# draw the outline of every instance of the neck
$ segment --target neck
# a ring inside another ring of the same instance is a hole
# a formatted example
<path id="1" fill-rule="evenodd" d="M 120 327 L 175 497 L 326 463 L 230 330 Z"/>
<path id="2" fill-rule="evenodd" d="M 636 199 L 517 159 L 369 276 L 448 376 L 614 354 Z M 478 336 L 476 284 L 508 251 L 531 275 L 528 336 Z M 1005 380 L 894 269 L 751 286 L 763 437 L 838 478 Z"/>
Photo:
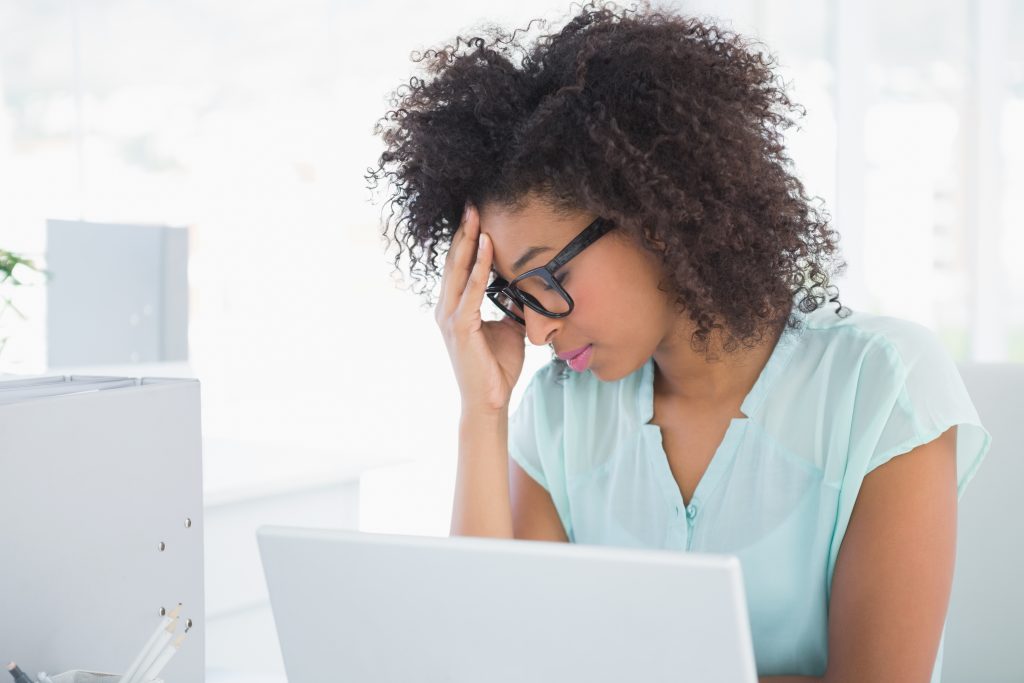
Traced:
<path id="1" fill-rule="evenodd" d="M 690 340 L 694 327 L 682 322 L 658 347 L 654 354 L 655 370 L 654 392 L 661 400 L 710 408 L 741 403 L 756 382 L 774 349 L 783 329 L 781 325 L 765 333 L 761 342 L 753 348 L 742 348 L 732 353 L 721 352 L 721 340 L 716 336 L 711 339 L 717 360 L 709 360 L 704 353 L 692 350 Z"/>

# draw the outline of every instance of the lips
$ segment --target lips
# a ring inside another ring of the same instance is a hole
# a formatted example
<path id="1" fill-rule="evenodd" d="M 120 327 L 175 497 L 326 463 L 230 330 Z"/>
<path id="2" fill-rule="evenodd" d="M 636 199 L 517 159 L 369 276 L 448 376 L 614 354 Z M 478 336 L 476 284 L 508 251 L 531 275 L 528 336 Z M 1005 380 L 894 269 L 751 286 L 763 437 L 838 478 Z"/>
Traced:
<path id="1" fill-rule="evenodd" d="M 581 373 L 586 370 L 589 365 L 592 354 L 592 346 L 586 346 L 584 350 L 567 361 L 570 368 L 577 372 Z"/>
<path id="2" fill-rule="evenodd" d="M 588 345 L 568 352 L 561 352 L 557 353 L 558 357 L 563 360 L 570 360 L 574 358 L 579 355 L 590 347 L 592 345 Z"/>

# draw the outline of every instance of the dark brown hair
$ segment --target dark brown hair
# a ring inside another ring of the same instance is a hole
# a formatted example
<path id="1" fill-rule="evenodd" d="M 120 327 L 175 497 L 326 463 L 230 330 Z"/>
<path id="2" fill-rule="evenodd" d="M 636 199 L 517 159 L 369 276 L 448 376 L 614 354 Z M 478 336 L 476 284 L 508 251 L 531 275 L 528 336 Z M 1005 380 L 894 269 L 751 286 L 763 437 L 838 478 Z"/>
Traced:
<path id="1" fill-rule="evenodd" d="M 394 92 L 393 106 L 374 128 L 387 147 L 366 177 L 372 190 L 385 181 L 390 191 L 382 234 L 399 244 L 394 266 L 407 254 L 410 274 L 427 298 L 443 269 L 443 259 L 467 199 L 479 205 L 493 201 L 513 208 L 533 192 L 568 210 L 585 210 L 609 219 L 662 259 L 678 306 L 697 326 L 691 345 L 708 353 L 712 330 L 720 330 L 725 352 L 759 343 L 767 330 L 800 325 L 791 307 L 807 313 L 833 301 L 843 313 L 832 278 L 846 267 L 837 257 L 838 240 L 818 199 L 808 198 L 784 149 L 783 133 L 804 110 L 790 101 L 780 78 L 773 71 L 775 58 L 753 48 L 753 43 L 704 21 L 649 7 L 619 11 L 612 5 L 587 5 L 557 33 L 540 35 L 531 43 L 524 42 L 534 25 L 509 33 L 497 27 L 412 57 L 425 67 L 425 78 L 413 77 Z"/>

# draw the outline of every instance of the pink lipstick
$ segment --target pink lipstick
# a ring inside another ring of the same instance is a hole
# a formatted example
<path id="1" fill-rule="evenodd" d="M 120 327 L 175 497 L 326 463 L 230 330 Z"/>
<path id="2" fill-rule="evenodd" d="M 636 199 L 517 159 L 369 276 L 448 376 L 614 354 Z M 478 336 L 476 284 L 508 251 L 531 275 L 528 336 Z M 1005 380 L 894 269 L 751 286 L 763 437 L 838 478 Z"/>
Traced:
<path id="1" fill-rule="evenodd" d="M 570 353 L 559 354 L 560 357 L 567 361 L 570 367 L 577 372 L 583 372 L 588 367 L 592 354 L 592 344 Z"/>

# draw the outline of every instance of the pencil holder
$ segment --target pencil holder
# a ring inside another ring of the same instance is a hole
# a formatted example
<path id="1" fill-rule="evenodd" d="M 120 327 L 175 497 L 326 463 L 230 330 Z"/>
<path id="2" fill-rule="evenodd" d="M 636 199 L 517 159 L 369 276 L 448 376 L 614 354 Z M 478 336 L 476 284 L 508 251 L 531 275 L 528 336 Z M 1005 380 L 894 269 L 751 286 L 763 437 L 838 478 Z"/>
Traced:
<path id="1" fill-rule="evenodd" d="M 117 674 L 82 670 L 71 670 L 59 674 L 48 676 L 53 683 L 119 683 L 121 678 L 121 674 Z M 143 683 L 164 683 L 163 679 L 159 678 L 153 678 Z"/>

